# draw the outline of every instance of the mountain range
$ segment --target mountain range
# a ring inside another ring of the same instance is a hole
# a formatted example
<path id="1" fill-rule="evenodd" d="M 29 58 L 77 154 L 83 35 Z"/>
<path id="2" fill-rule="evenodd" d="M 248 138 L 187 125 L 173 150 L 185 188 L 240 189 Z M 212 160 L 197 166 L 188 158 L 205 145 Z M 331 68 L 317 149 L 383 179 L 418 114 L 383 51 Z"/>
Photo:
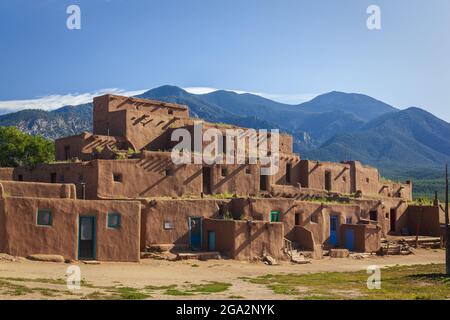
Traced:
<path id="1" fill-rule="evenodd" d="M 139 97 L 179 103 L 189 105 L 191 116 L 205 119 L 212 122 L 220 122 L 255 128 L 277 128 L 294 136 L 294 151 L 300 153 L 302 158 L 335 161 L 357 159 L 364 163 L 378 167 L 383 175 L 389 177 L 434 178 L 441 177 L 442 165 L 450 161 L 450 124 L 426 111 L 416 107 L 400 110 L 388 104 L 363 94 L 336 92 L 325 93 L 307 102 L 296 105 L 283 104 L 257 95 L 220 90 L 205 94 L 192 94 L 178 87 L 166 85 L 144 92 Z M 92 103 L 75 106 L 66 106 L 53 111 L 27 110 L 1 115 L 0 126 L 16 126 L 23 131 L 35 135 L 41 135 L 50 139 L 92 130 Z"/>

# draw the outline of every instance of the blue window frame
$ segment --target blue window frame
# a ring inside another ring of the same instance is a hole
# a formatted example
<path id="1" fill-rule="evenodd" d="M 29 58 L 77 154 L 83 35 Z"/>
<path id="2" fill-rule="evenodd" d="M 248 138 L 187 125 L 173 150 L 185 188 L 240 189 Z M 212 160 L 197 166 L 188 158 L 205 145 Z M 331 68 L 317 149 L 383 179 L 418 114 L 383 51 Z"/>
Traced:
<path id="1" fill-rule="evenodd" d="M 120 221 L 121 223 L 120 214 L 118 213 L 108 213 L 107 222 L 107 227 L 110 228 L 116 229 L 120 227 Z"/>
<path id="2" fill-rule="evenodd" d="M 37 214 L 37 225 L 44 226 L 51 226 L 52 224 L 52 214 L 50 210 L 44 210 L 38 209 Z"/>

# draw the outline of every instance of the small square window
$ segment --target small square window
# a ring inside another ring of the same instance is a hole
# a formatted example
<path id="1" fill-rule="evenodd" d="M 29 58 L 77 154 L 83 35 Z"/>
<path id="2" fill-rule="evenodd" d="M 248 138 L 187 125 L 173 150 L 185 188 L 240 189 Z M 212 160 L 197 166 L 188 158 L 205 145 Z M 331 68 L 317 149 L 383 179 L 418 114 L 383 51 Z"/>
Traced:
<path id="1" fill-rule="evenodd" d="M 18 176 L 18 181 L 23 181 L 23 176 L 24 175 L 20 174 Z"/>
<path id="2" fill-rule="evenodd" d="M 366 182 L 369 183 L 370 183 L 370 179 L 368 178 L 366 178 Z"/>
<path id="3" fill-rule="evenodd" d="M 122 182 L 122 175 L 123 174 L 115 173 L 114 172 L 113 177 L 114 182 Z"/>
<path id="4" fill-rule="evenodd" d="M 352 224 L 352 217 L 346 217 L 346 224 Z"/>
<path id="5" fill-rule="evenodd" d="M 173 170 L 171 169 L 166 169 L 165 172 L 165 176 L 173 176 Z"/>
<path id="6" fill-rule="evenodd" d="M 52 215 L 50 210 L 38 210 L 37 215 L 37 225 L 44 226 L 51 226 L 52 224 Z"/>
<path id="7" fill-rule="evenodd" d="M 251 167 L 249 166 L 247 166 L 245 172 L 247 174 L 251 174 Z"/>
<path id="8" fill-rule="evenodd" d="M 164 228 L 165 230 L 169 230 L 174 229 L 174 227 L 172 221 L 164 221 Z"/>
<path id="9" fill-rule="evenodd" d="M 369 214 L 369 219 L 373 221 L 378 221 L 378 215 L 377 211 L 370 211 Z"/>
<path id="10" fill-rule="evenodd" d="M 108 228 L 112 228 L 116 229 L 120 227 L 120 214 L 118 213 L 108 213 L 107 222 L 107 224 Z"/>
<path id="11" fill-rule="evenodd" d="M 169 115 L 173 115 L 173 113 L 174 113 L 172 109 L 168 109 L 168 113 Z"/>

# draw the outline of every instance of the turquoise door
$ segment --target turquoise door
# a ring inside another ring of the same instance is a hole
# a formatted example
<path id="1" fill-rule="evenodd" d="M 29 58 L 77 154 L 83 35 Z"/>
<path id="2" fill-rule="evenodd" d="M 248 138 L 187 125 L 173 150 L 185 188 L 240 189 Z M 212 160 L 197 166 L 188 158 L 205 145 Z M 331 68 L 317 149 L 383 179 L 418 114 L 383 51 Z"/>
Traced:
<path id="1" fill-rule="evenodd" d="M 346 249 L 351 250 L 349 251 L 354 251 L 354 230 L 348 229 L 346 229 L 345 232 L 345 245 Z"/>
<path id="2" fill-rule="evenodd" d="M 201 250 L 202 240 L 201 234 L 202 234 L 201 218 L 199 217 L 189 217 L 189 236 L 190 246 L 191 250 Z"/>
<path id="3" fill-rule="evenodd" d="M 330 218 L 330 236 L 329 241 L 330 245 L 334 246 L 338 246 L 339 243 L 338 238 L 338 230 L 337 232 L 338 226 L 338 216 L 334 215 L 331 215 Z"/>
<path id="4" fill-rule="evenodd" d="M 208 234 L 208 250 L 211 251 L 215 251 L 216 249 L 216 232 L 214 231 L 209 231 Z"/>

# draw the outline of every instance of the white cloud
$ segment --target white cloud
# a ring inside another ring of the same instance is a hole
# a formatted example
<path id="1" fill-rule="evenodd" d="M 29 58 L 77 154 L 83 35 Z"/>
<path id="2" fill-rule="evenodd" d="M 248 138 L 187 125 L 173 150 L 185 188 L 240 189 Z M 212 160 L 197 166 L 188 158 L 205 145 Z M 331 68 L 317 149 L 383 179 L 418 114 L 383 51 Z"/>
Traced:
<path id="1" fill-rule="evenodd" d="M 128 91 L 116 88 L 111 88 L 107 89 L 103 89 L 88 93 L 72 93 L 64 95 L 51 95 L 25 100 L 18 100 L 0 101 L 0 110 L 10 112 L 19 111 L 25 109 L 34 109 L 53 110 L 68 105 L 77 105 L 85 103 L 92 102 L 93 98 L 97 96 L 103 95 L 108 93 L 129 96 L 137 95 L 143 93 L 148 90 L 140 90 Z"/>
<path id="2" fill-rule="evenodd" d="M 68 105 L 77 105 L 92 102 L 94 97 L 109 93 L 127 96 L 132 96 L 144 93 L 148 89 L 128 91 L 116 88 L 111 88 L 107 89 L 103 89 L 88 93 L 73 93 L 62 95 L 57 94 L 40 97 L 32 99 L 22 100 L 18 100 L 0 101 L 0 113 L 19 111 L 25 109 L 34 109 L 53 110 Z M 276 101 L 289 104 L 296 104 L 308 101 L 318 95 L 314 94 L 282 94 L 260 93 L 252 92 L 241 90 L 228 90 L 240 94 L 245 93 L 249 93 L 257 95 Z M 189 87 L 183 89 L 192 94 L 205 94 L 219 90 L 220 89 L 209 87 Z"/>
<path id="3" fill-rule="evenodd" d="M 269 99 L 283 103 L 290 104 L 298 104 L 304 102 L 309 101 L 317 96 L 318 94 L 307 93 L 299 94 L 277 94 L 269 93 L 253 92 L 241 90 L 226 90 L 229 91 L 235 92 L 239 94 L 248 93 L 260 96 Z M 220 90 L 220 89 L 209 87 L 189 87 L 185 88 L 182 88 L 186 91 L 193 94 L 205 94 Z"/>

